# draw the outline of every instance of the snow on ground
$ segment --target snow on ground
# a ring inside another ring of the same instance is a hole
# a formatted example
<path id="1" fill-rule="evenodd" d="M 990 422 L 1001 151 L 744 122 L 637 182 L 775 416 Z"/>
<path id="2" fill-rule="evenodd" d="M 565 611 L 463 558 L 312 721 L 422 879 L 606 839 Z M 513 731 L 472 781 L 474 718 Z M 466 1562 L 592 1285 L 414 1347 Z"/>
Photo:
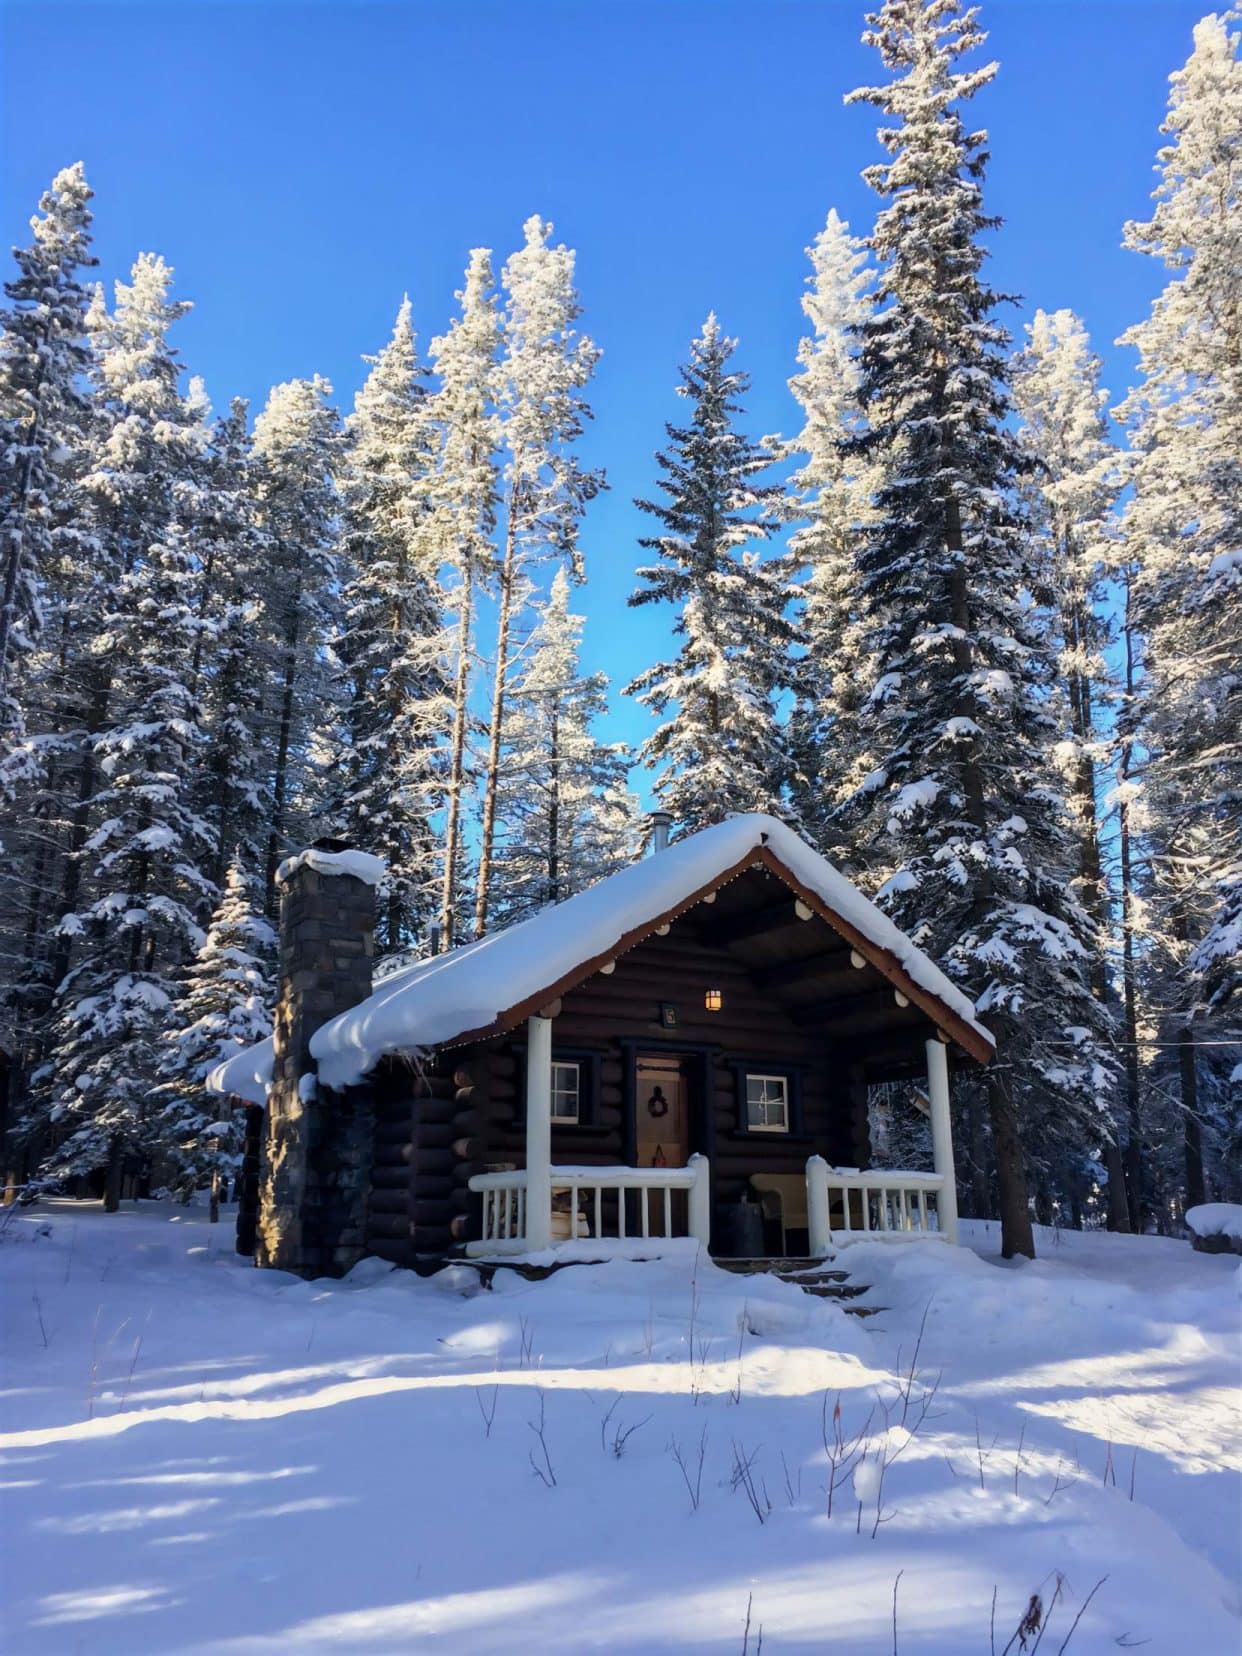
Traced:
<path id="1" fill-rule="evenodd" d="M 1238 1551 L 1240 1473 L 1238 1261 L 1167 1240 L 1043 1233 L 1039 1262 L 1001 1266 L 987 1227 L 967 1228 L 977 1249 L 857 1244 L 842 1257 L 885 1311 L 864 1323 L 773 1279 L 732 1277 L 701 1259 L 576 1267 L 535 1285 L 502 1271 L 490 1292 L 463 1266 L 426 1280 L 367 1261 L 349 1281 L 307 1283 L 236 1260 L 227 1223 L 154 1203 L 107 1218 L 91 1205 L 59 1202 L 12 1217 L 0 1246 L 4 1340 L 0 1392 L 0 1566 L 5 1652 L 265 1656 L 279 1652 L 738 1652 L 762 1630 L 764 1652 L 888 1656 L 895 1646 L 902 1656 L 987 1656 L 995 1592 L 995 1650 L 1002 1651 L 1035 1593 L 1053 1610 L 1041 1650 L 1056 1654 L 1097 1583 L 1067 1650 L 1077 1656 L 1141 1647 L 1150 1656 L 1236 1656 L 1242 1622 Z M 866 1443 L 867 1455 L 828 1500 L 823 1428 L 839 1396 L 842 1438 Z M 693 1486 L 704 1447 L 697 1511 L 673 1454 L 679 1450 Z"/>

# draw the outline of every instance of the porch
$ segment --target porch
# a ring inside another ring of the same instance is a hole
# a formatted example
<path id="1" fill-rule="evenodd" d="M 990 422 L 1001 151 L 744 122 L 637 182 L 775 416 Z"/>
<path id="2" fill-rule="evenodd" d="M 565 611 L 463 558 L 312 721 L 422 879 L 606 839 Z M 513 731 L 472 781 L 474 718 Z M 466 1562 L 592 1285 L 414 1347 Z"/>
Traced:
<path id="1" fill-rule="evenodd" d="M 687 1238 L 706 1249 L 712 1245 L 713 1184 L 710 1158 L 691 1153 L 684 1166 L 593 1166 L 552 1163 L 553 1084 L 552 1017 L 537 1015 L 528 1018 L 525 1048 L 525 1167 L 475 1173 L 468 1188 L 482 1202 L 479 1234 L 464 1249 L 470 1258 L 493 1259 L 547 1253 L 565 1258 L 652 1257 Z M 834 1166 L 816 1152 L 805 1165 L 805 1217 L 810 1255 L 820 1258 L 860 1238 L 895 1241 L 930 1235 L 952 1243 L 957 1240 L 957 1215 L 946 1046 L 938 1036 L 925 1041 L 928 1109 L 933 1151 L 933 1172 Z"/>

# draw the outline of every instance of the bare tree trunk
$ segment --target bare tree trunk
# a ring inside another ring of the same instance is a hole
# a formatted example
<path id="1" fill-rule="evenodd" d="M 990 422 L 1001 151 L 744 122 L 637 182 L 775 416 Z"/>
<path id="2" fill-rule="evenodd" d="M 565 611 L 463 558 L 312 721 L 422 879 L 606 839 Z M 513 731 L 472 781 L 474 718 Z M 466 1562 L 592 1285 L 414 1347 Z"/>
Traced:
<path id="1" fill-rule="evenodd" d="M 988 1070 L 988 1099 L 998 1178 L 998 1202 L 1002 1236 L 1002 1257 L 1007 1259 L 1019 1254 L 1032 1258 L 1036 1257 L 1028 1199 L 1024 1157 L 1017 1126 L 1017 1118 L 1010 1090 L 1008 1073 L 995 1060 Z"/>
<path id="2" fill-rule="evenodd" d="M 120 1206 L 124 1159 L 123 1153 L 124 1147 L 121 1135 L 113 1135 L 109 1142 L 104 1191 L 104 1212 L 113 1213 L 118 1211 Z"/>
<path id="3" fill-rule="evenodd" d="M 1076 670 L 1069 675 L 1069 697 L 1072 727 L 1079 749 L 1072 786 L 1078 814 L 1080 868 L 1085 904 L 1098 936 L 1102 937 L 1107 922 L 1105 885 L 1100 849 L 1094 763 L 1087 746 L 1094 736 L 1091 682 L 1086 674 Z M 1107 1229 L 1117 1232 L 1130 1232 L 1131 1226 L 1120 1143 L 1116 1136 L 1107 1140 L 1103 1151 L 1107 1173 Z M 1076 660 L 1081 658 L 1088 643 L 1086 615 L 1077 599 L 1067 606 L 1067 635 Z M 1107 977 L 1103 953 L 1097 949 L 1091 970 L 1092 992 L 1102 1004 L 1107 995 Z"/>
<path id="4" fill-rule="evenodd" d="M 1128 1132 L 1125 1162 L 1131 1229 L 1141 1234 L 1144 1223 L 1144 1175 L 1137 1016 L 1137 974 L 1135 952 L 1136 922 L 1131 811 L 1126 786 L 1132 774 L 1131 743 L 1127 740 L 1121 750 L 1119 824 L 1122 922 L 1123 1021 Z M 1125 688 L 1128 705 L 1135 686 L 1135 651 L 1130 615 L 1130 591 L 1127 583 L 1125 626 Z"/>
<path id="5" fill-rule="evenodd" d="M 1182 1026 L 1178 1034 L 1179 1080 L 1182 1106 L 1187 1199 L 1186 1204 L 1188 1208 L 1203 1204 L 1207 1200 L 1205 1182 L 1201 1123 L 1198 1111 L 1197 1078 L 1193 1029 L 1188 1024 Z"/>
<path id="6" fill-rule="evenodd" d="M 458 628 L 456 675 L 454 693 L 454 705 L 440 917 L 443 946 L 446 950 L 454 946 L 457 893 L 456 887 L 461 835 L 461 822 L 467 728 L 469 720 L 468 699 L 474 580 L 472 569 L 463 569 Z"/>
<path id="7" fill-rule="evenodd" d="M 516 575 L 516 502 L 511 502 L 507 518 L 505 552 L 500 577 L 500 596 L 495 667 L 485 780 L 484 802 L 474 922 L 475 937 L 482 937 L 486 931 L 493 860 L 503 721 Z"/>
<path id="8" fill-rule="evenodd" d="M 560 785 L 559 716 L 554 708 L 551 721 L 549 761 L 551 772 L 549 810 L 547 893 L 547 902 L 556 903 L 560 896 L 559 840 L 560 818 Z"/>

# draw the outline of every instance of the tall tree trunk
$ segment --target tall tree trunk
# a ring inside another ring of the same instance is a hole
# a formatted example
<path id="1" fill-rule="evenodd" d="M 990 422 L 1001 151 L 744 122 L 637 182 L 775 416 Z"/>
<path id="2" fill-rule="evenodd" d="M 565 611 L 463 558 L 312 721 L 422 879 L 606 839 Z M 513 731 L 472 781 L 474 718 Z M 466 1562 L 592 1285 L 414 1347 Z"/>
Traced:
<path id="1" fill-rule="evenodd" d="M 1125 1046 L 1125 1076 L 1128 1131 L 1125 1164 L 1131 1228 L 1137 1234 L 1144 1229 L 1144 1169 L 1137 1016 L 1137 966 L 1135 954 L 1136 921 L 1131 808 L 1126 787 L 1132 775 L 1132 743 L 1127 739 L 1123 744 L 1120 772 L 1121 786 L 1119 812 L 1122 942 L 1123 1027 Z M 1129 706 L 1135 687 L 1135 649 L 1130 613 L 1131 600 L 1128 581 L 1124 630 L 1126 699 Z"/>
<path id="2" fill-rule="evenodd" d="M 264 909 L 269 921 L 277 915 L 276 877 L 285 830 L 286 801 L 300 626 L 296 611 L 286 637 L 284 678 L 273 789 L 273 811 L 265 874 Z"/>
<path id="3" fill-rule="evenodd" d="M 516 573 L 516 513 L 518 509 L 515 498 L 507 515 L 505 552 L 500 577 L 500 602 L 489 736 L 474 922 L 474 935 L 481 938 L 486 930 L 493 862 L 503 721 Z"/>
<path id="4" fill-rule="evenodd" d="M 1203 1204 L 1206 1200 L 1201 1122 L 1198 1112 L 1197 1077 L 1193 1028 L 1187 1023 L 1181 1027 L 1178 1036 L 1179 1077 L 1183 1123 L 1187 1202 L 1188 1208 Z"/>
<path id="5" fill-rule="evenodd" d="M 114 1134 L 109 1141 L 103 1200 L 105 1213 L 116 1213 L 120 1207 L 124 1161 L 124 1143 L 120 1134 Z"/>
<path id="6" fill-rule="evenodd" d="M 457 654 L 451 751 L 440 918 L 443 949 L 453 948 L 457 905 L 457 878 L 460 853 L 462 805 L 464 786 L 466 738 L 469 720 L 468 701 L 473 613 L 474 577 L 472 567 L 463 568 L 458 625 Z"/>
<path id="7" fill-rule="evenodd" d="M 1035 1258 L 1035 1251 L 1027 1188 L 1024 1156 L 1019 1136 L 1016 1111 L 1011 1094 L 1008 1072 L 995 1060 L 988 1070 L 988 1103 L 997 1168 L 999 1213 L 1001 1224 L 1002 1257 L 1007 1259 L 1017 1255 Z"/>
<path id="8" fill-rule="evenodd" d="M 551 720 L 549 758 L 551 777 L 548 824 L 547 902 L 552 903 L 559 901 L 560 891 L 559 842 L 560 824 L 560 780 L 559 717 L 554 705 Z"/>

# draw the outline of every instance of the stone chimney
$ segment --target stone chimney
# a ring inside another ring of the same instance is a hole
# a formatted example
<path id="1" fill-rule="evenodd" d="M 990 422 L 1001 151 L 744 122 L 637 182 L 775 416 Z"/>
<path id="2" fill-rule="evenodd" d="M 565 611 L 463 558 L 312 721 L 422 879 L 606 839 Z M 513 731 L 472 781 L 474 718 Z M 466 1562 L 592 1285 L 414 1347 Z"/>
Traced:
<path id="1" fill-rule="evenodd" d="M 308 1044 L 319 1026 L 370 996 L 375 919 L 375 886 L 385 871 L 382 860 L 350 849 L 342 841 L 323 839 L 280 866 L 279 987 L 274 1023 L 274 1069 L 269 1099 L 256 1254 L 258 1263 L 310 1276 L 343 1273 L 362 1255 L 372 1152 L 372 1109 L 365 1086 L 334 1094 L 320 1087 Z"/>
<path id="2" fill-rule="evenodd" d="M 656 854 L 666 849 L 668 845 L 670 827 L 673 819 L 670 812 L 663 810 L 655 810 L 649 814 L 650 830 L 649 843 L 651 854 Z"/>

